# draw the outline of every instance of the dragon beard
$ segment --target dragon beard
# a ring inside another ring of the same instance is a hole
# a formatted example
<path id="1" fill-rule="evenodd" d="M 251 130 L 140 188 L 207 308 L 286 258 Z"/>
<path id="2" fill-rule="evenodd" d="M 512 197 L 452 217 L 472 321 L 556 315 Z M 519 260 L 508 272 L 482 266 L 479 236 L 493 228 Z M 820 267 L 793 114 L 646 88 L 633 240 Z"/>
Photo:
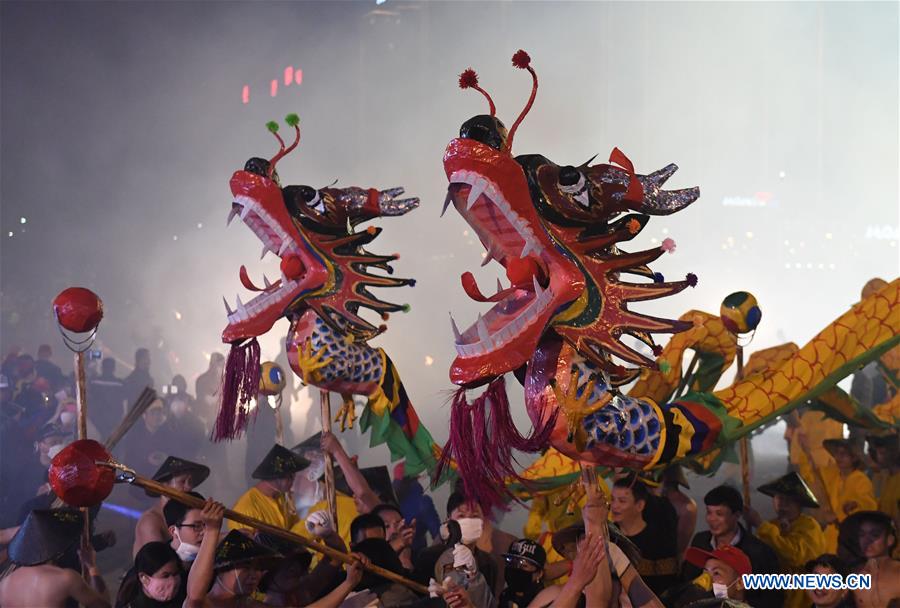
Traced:
<path id="1" fill-rule="evenodd" d="M 529 453 L 540 451 L 547 445 L 556 422 L 558 410 L 534 426 L 531 433 L 525 437 L 518 431 L 510 414 L 504 375 L 491 382 L 483 393 L 471 403 L 466 399 L 465 388 L 460 389 L 454 394 L 451 411 L 449 439 L 445 445 L 434 478 L 439 481 L 447 468 L 455 464 L 463 485 L 464 495 L 478 502 L 486 515 L 495 507 L 502 507 L 510 496 L 506 486 L 510 480 L 528 484 L 516 471 L 514 450 Z"/>
<path id="2" fill-rule="evenodd" d="M 232 344 L 225 366 L 219 411 L 211 435 L 212 442 L 239 439 L 246 429 L 251 419 L 255 417 L 256 409 L 251 415 L 250 408 L 250 401 L 257 396 L 259 390 L 261 353 L 258 339 L 254 338 L 244 344 Z"/>

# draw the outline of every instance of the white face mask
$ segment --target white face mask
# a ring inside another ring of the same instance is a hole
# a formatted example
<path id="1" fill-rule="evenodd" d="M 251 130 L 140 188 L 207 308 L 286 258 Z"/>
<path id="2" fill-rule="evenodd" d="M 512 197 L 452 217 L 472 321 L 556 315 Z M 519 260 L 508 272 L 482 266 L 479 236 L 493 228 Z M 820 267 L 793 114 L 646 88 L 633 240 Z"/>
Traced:
<path id="1" fill-rule="evenodd" d="M 75 420 L 76 416 L 73 412 L 65 411 L 60 413 L 60 423 L 64 426 L 68 426 L 72 424 Z"/>
<path id="2" fill-rule="evenodd" d="M 720 599 L 724 599 L 728 598 L 728 590 L 729 586 L 721 583 L 713 582 L 712 585 L 712 589 L 715 597 Z"/>
<path id="3" fill-rule="evenodd" d="M 183 541 L 181 541 L 177 549 L 175 550 L 180 560 L 184 562 L 191 562 L 195 560 L 200 548 L 199 546 L 190 544 Z"/>
<path id="4" fill-rule="evenodd" d="M 461 535 L 461 542 L 464 544 L 471 544 L 480 539 L 483 531 L 483 520 L 480 518 L 461 518 L 456 521 L 460 525 Z"/>

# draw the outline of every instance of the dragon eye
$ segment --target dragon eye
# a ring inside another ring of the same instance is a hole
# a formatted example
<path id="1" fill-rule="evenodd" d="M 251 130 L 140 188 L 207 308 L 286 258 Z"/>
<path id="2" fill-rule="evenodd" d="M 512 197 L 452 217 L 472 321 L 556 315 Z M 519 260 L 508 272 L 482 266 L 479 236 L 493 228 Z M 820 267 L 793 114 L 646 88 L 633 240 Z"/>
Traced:
<path id="1" fill-rule="evenodd" d="M 558 179 L 559 188 L 563 192 L 570 194 L 576 194 L 585 188 L 586 181 L 583 174 L 574 167 L 570 166 L 565 166 L 560 168 Z"/>
<path id="2" fill-rule="evenodd" d="M 315 209 L 320 212 L 324 212 L 325 208 L 324 203 L 318 191 L 314 188 L 305 185 L 293 186 L 284 187 L 283 191 L 284 199 L 289 209 L 293 212 L 297 211 L 302 206 Z"/>
<path id="3" fill-rule="evenodd" d="M 590 204 L 587 181 L 582 172 L 572 166 L 565 166 L 560 168 L 558 179 L 558 187 L 560 191 L 573 197 L 578 203 L 584 207 L 588 207 Z"/>

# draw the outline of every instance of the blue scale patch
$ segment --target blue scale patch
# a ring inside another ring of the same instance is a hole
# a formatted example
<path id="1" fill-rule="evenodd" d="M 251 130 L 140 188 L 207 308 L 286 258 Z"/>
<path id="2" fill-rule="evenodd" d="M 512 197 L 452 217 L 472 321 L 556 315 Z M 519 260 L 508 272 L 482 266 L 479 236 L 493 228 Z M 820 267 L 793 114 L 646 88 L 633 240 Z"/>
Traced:
<path id="1" fill-rule="evenodd" d="M 372 382 L 381 377 L 382 373 L 381 359 L 376 350 L 363 343 L 355 343 L 347 344 L 343 336 L 337 332 L 317 317 L 312 337 L 313 347 L 315 351 L 323 347 L 325 348 L 324 356 L 333 358 L 331 362 L 320 371 L 327 382 L 342 379 L 347 379 L 353 382 Z"/>

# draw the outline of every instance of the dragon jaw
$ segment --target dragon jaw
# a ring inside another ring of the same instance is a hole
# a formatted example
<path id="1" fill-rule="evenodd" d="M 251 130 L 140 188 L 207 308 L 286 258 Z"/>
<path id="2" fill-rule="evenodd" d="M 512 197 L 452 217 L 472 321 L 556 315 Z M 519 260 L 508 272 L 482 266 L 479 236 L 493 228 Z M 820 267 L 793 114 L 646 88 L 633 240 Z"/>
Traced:
<path id="1" fill-rule="evenodd" d="M 277 320 L 288 313 L 302 296 L 323 289 L 330 280 L 328 268 L 322 256 L 295 225 L 284 203 L 281 189 L 273 179 L 244 170 L 235 172 L 230 183 L 233 199 L 229 223 L 238 215 L 263 244 L 262 257 L 271 252 L 275 253 L 281 260 L 281 278 L 271 284 L 264 278 L 266 285 L 262 290 L 251 282 L 243 265 L 240 271 L 241 282 L 246 288 L 260 293 L 245 304 L 238 297 L 234 311 L 225 303 L 229 322 L 222 334 L 222 342 L 235 342 L 259 336 L 269 331 Z"/>
<path id="2" fill-rule="evenodd" d="M 482 295 L 470 272 L 462 276 L 463 287 L 469 296 L 478 301 L 496 303 L 491 309 L 464 331 L 460 332 L 453 321 L 457 354 L 451 370 L 451 381 L 462 386 L 475 386 L 524 365 L 533 354 L 544 331 L 560 306 L 577 298 L 584 286 L 576 266 L 560 253 L 544 228 L 531 202 L 525 174 L 510 153 L 462 136 L 450 142 L 444 157 L 444 166 L 449 182 L 448 199 L 478 235 L 486 250 L 484 265 L 493 260 L 504 266 L 511 285 L 488 297 Z"/>

